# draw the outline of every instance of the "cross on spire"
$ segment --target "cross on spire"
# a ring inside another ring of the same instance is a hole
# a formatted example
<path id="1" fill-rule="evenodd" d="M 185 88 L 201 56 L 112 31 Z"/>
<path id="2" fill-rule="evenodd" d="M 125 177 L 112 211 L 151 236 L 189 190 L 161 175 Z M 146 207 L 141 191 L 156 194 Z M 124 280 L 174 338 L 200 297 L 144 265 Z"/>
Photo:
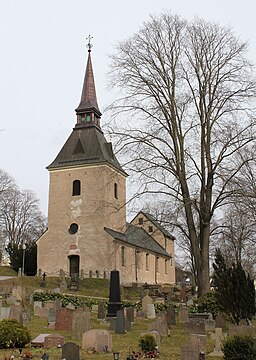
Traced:
<path id="1" fill-rule="evenodd" d="M 93 44 L 91 43 L 91 39 L 93 39 L 93 35 L 92 37 L 89 33 L 89 36 L 85 39 L 88 40 L 88 44 L 86 45 L 88 49 L 88 52 L 92 52 L 91 51 Z"/>

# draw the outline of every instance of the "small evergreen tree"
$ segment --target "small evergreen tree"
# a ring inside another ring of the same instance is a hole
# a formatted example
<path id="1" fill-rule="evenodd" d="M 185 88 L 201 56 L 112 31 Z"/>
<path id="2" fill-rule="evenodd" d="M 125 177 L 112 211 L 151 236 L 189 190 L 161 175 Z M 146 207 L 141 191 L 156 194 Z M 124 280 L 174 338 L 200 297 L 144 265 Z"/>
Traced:
<path id="1" fill-rule="evenodd" d="M 253 280 L 245 272 L 240 263 L 231 265 L 233 267 L 227 267 L 224 258 L 218 248 L 215 257 L 215 263 L 213 264 L 214 272 L 213 279 L 216 290 L 216 300 L 222 312 L 226 314 L 232 321 L 238 324 L 241 319 L 251 320 L 256 313 L 255 300 L 255 290 Z"/>

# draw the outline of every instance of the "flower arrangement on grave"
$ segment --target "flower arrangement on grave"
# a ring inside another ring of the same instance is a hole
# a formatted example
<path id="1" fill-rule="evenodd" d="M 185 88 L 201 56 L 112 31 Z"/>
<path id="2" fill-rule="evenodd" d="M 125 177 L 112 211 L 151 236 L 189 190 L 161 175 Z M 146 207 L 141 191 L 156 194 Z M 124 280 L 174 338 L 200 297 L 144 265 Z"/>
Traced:
<path id="1" fill-rule="evenodd" d="M 146 358 L 150 359 L 157 358 L 159 357 L 159 353 L 156 341 L 153 335 L 147 334 L 143 334 L 139 339 L 139 346 L 141 350 L 136 352 L 137 351 L 133 351 L 128 355 L 127 360 L 133 360 L 137 359 Z"/>

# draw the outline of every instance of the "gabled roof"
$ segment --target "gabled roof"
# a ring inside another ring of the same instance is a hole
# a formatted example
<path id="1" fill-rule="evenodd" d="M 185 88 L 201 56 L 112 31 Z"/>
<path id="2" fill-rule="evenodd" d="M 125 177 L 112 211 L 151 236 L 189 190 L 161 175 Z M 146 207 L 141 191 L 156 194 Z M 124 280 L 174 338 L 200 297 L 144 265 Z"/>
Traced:
<path id="1" fill-rule="evenodd" d="M 112 236 L 115 240 L 123 242 L 125 244 L 137 247 L 146 250 L 150 251 L 169 258 L 171 257 L 161 245 L 151 236 L 146 232 L 143 228 L 129 224 L 127 224 L 127 229 L 125 233 L 122 233 L 108 228 L 104 228 L 107 233 Z"/>
<path id="2" fill-rule="evenodd" d="M 55 159 L 47 168 L 49 170 L 57 168 L 65 167 L 80 166 L 88 164 L 95 164 L 106 163 L 114 167 L 119 170 L 125 175 L 127 175 L 122 168 L 118 161 L 113 152 L 111 143 L 107 142 L 101 130 L 95 126 L 96 127 L 84 128 L 74 128 L 71 134 Z"/>
<path id="3" fill-rule="evenodd" d="M 156 227 L 157 228 L 166 236 L 172 239 L 173 240 L 175 240 L 175 237 L 167 230 L 166 230 L 154 216 L 146 212 L 142 211 L 140 211 L 139 214 L 136 215 L 132 221 L 141 213 L 142 214 L 146 217 L 147 217 L 149 221 L 153 223 Z"/>

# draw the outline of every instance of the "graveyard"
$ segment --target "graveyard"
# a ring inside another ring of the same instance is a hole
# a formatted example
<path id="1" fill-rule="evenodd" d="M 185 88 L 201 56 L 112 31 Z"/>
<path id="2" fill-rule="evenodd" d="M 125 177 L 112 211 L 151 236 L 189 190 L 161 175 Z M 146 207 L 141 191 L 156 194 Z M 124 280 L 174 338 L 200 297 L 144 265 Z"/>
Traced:
<path id="1" fill-rule="evenodd" d="M 249 334 L 256 337 L 255 323 L 249 326 L 243 321 L 238 325 L 229 324 L 222 315 L 217 315 L 214 320 L 211 314 L 194 314 L 189 312 L 189 307 L 192 303 L 192 299 L 181 300 L 182 291 L 175 295 L 169 288 L 171 296 L 162 295 L 155 289 L 138 288 L 134 287 L 120 288 L 120 298 L 114 299 L 109 298 L 110 280 L 93 278 L 81 280 L 76 290 L 72 289 L 72 284 L 69 279 L 65 279 L 66 287 L 60 277 L 46 278 L 42 284 L 42 277 L 15 277 L 0 281 L 1 304 L 0 311 L 1 319 L 15 319 L 20 323 L 28 328 L 31 336 L 31 342 L 22 349 L 0 349 L 3 359 L 30 359 L 57 360 L 110 359 L 131 360 L 139 357 L 139 340 L 143 334 L 151 334 L 154 338 L 158 349 L 155 355 L 160 359 L 188 360 L 205 359 L 222 359 L 221 344 L 229 337 L 239 334 Z M 115 316 L 111 316 L 114 308 L 116 312 Z"/>

